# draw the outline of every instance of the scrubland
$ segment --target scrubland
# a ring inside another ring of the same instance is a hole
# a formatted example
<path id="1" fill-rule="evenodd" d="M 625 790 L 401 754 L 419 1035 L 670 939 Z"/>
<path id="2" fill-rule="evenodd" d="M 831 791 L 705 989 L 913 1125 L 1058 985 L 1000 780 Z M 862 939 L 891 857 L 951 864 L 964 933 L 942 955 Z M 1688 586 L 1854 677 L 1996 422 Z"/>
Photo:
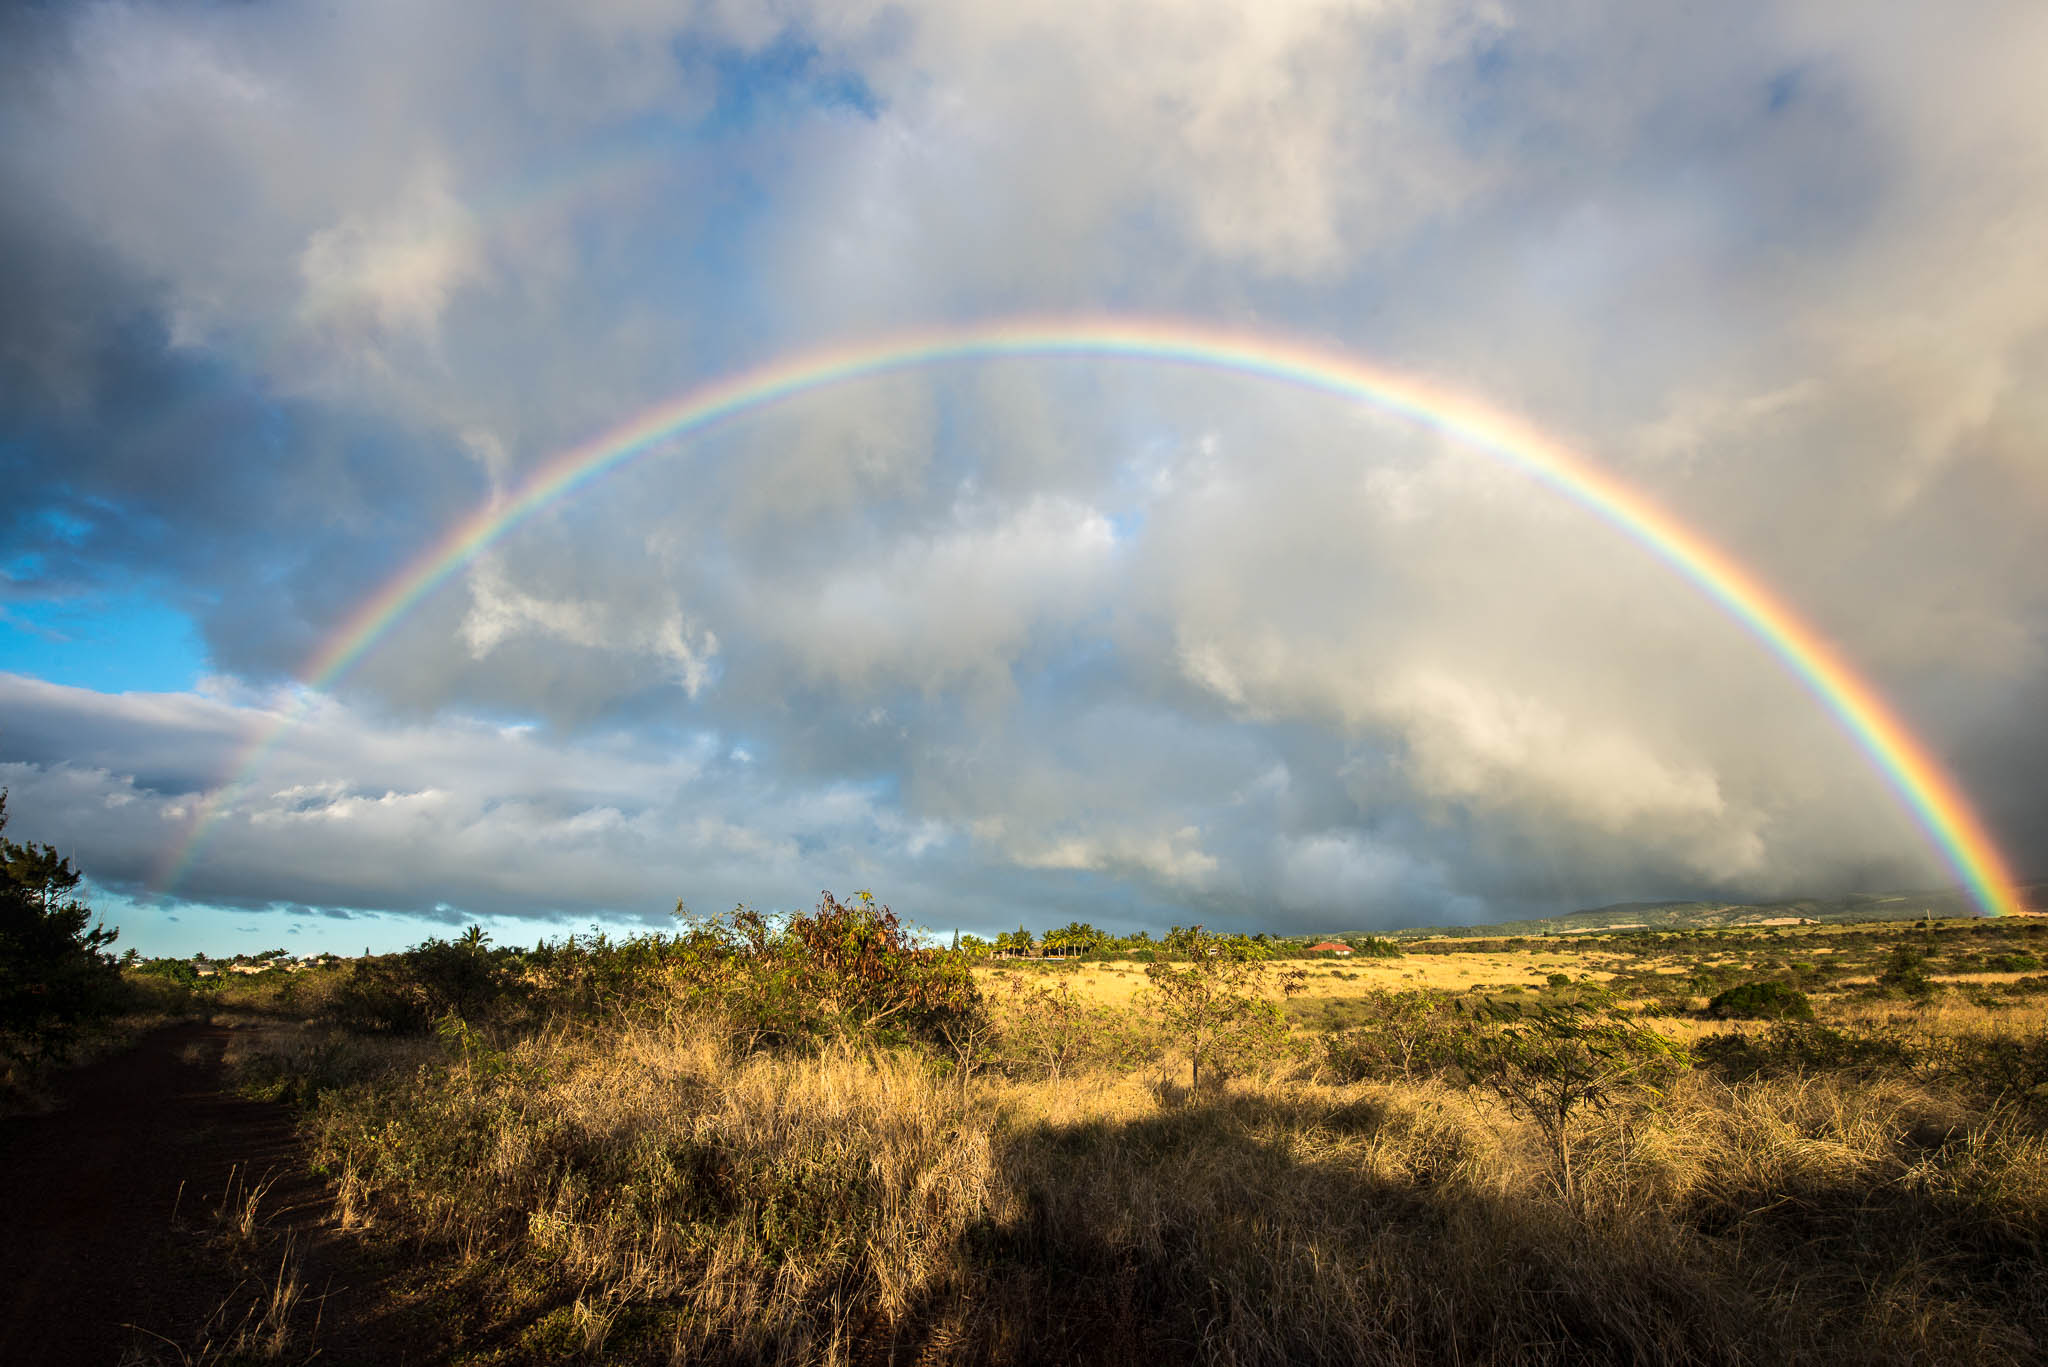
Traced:
<path id="1" fill-rule="evenodd" d="M 1197 937 L 1157 963 L 979 964 L 913 946 L 884 911 L 828 901 L 813 918 L 729 923 L 658 941 L 579 941 L 520 952 L 446 943 L 301 978 L 232 1061 L 246 1089 L 298 1104 L 311 1151 L 335 1187 L 337 1219 L 397 1268 L 391 1313 L 411 1325 L 421 1360 L 475 1362 L 2034 1363 L 2048 1353 L 2048 980 L 2037 973 L 2048 926 L 1988 923 L 1418 943 L 1396 958 L 1313 962 Z"/>

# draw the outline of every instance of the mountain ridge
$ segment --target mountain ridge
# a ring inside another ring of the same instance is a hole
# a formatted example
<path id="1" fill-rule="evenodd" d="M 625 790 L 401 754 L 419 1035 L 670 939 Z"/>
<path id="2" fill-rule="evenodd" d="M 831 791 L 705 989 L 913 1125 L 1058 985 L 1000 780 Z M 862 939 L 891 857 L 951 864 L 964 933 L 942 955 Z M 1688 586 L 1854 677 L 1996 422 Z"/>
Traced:
<path id="1" fill-rule="evenodd" d="M 1508 935 L 1582 934 L 1619 930 L 1676 930 L 1758 926 L 1933 919 L 1977 918 L 1981 915 L 1974 900 L 1960 888 L 1849 894 L 1830 898 L 1794 898 L 1751 903 L 1689 900 L 1619 902 L 1552 916 L 1459 926 L 1410 927 L 1382 933 L 1398 938 L 1457 937 Z M 2015 890 L 2035 915 L 2048 905 L 2048 879 L 2019 884 Z"/>

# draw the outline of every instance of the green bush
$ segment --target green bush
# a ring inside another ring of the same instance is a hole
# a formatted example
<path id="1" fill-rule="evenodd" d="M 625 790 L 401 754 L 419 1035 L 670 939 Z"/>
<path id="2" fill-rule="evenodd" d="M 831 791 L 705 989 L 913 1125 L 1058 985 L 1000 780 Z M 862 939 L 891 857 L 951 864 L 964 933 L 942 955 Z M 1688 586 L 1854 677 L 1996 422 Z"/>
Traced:
<path id="1" fill-rule="evenodd" d="M 1804 992 L 1779 982 L 1763 981 L 1745 983 L 1718 993 L 1707 1004 L 1707 1014 L 1720 1019 L 1813 1020 L 1813 1011 L 1809 1000 Z"/>
<path id="2" fill-rule="evenodd" d="M 1934 987 L 1925 970 L 1925 953 L 1909 945 L 1901 944 L 1893 948 L 1882 971 L 1876 979 L 1880 991 L 1922 1000 L 1932 994 Z"/>
<path id="3" fill-rule="evenodd" d="M 688 918 L 681 933 L 612 938 L 598 931 L 523 950 L 492 949 L 478 926 L 456 941 L 431 939 L 403 953 L 355 961 L 335 992 L 331 1013 L 338 1023 L 361 1031 L 421 1035 L 451 1019 L 500 1026 L 690 1011 L 720 1015 L 743 1047 L 780 1046 L 831 1038 L 937 1041 L 951 1036 L 955 1022 L 982 1009 L 967 958 L 917 944 L 895 914 L 863 893 L 843 903 L 826 892 L 815 911 L 775 919 L 742 907 L 722 917 Z"/>
<path id="4" fill-rule="evenodd" d="M 916 945 L 895 914 L 864 891 L 842 903 L 826 890 L 814 912 L 790 917 L 780 945 L 797 992 L 820 1003 L 820 1018 L 813 1023 L 813 1033 L 885 1038 L 905 1036 L 934 1041 L 959 1017 L 980 1011 L 980 998 L 971 970 L 957 958 Z"/>
<path id="5" fill-rule="evenodd" d="M 482 929 L 474 927 L 458 941 L 431 939 L 400 954 L 355 960 L 334 992 L 331 1011 L 338 1022 L 353 1029 L 404 1035 L 424 1034 L 445 1016 L 484 1021 L 508 1018 L 524 1000 L 527 986 L 515 971 L 519 957 L 516 952 L 488 949 Z"/>

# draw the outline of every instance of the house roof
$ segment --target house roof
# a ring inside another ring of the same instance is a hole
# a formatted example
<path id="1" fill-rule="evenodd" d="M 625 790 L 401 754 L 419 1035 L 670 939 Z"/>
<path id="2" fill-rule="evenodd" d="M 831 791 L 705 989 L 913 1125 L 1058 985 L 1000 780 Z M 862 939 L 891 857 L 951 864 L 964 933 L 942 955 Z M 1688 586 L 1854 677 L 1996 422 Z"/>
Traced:
<path id="1" fill-rule="evenodd" d="M 1351 953 L 1352 949 L 1348 945 L 1333 941 L 1325 941 L 1308 947 L 1308 952 L 1321 952 L 1325 951 L 1334 952 Z"/>

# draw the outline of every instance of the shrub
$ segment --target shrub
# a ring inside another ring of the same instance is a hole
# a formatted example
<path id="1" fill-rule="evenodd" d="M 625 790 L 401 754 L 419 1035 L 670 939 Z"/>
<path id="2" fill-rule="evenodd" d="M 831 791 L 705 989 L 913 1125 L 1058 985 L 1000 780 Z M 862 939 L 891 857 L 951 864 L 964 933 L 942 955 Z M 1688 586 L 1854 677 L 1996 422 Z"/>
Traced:
<path id="1" fill-rule="evenodd" d="M 666 940 L 668 1002 L 724 1016 L 741 1048 L 776 1047 L 839 1039 L 955 1044 L 974 1035 L 983 1002 L 967 957 L 918 944 L 893 912 L 864 891 L 843 903 L 827 890 L 814 911 L 776 918 L 742 906 L 723 916 L 691 919 L 685 934 Z"/>
<path id="2" fill-rule="evenodd" d="M 1717 994 L 1707 1005 L 1707 1013 L 1719 1019 L 1810 1020 L 1814 1017 L 1811 1004 L 1805 993 L 1782 983 L 1765 981 L 1745 983 Z"/>
<path id="3" fill-rule="evenodd" d="M 1929 1071 L 1957 1085 L 1988 1104 L 2011 1102 L 2048 1111 L 2048 1035 L 2024 1036 L 1969 1032 L 1937 1039 L 1925 1059 Z"/>
<path id="4" fill-rule="evenodd" d="M 928 1040 L 939 1038 L 950 1021 L 981 1009 L 979 995 L 970 968 L 937 950 L 916 946 L 895 914 L 864 890 L 843 904 L 826 890 L 813 914 L 791 917 L 786 935 L 800 986 L 830 1005 L 826 1027 L 833 1033 L 865 1037 L 905 1035 Z"/>
<path id="5" fill-rule="evenodd" d="M 524 998 L 525 986 L 514 972 L 517 954 L 489 949 L 481 929 L 474 927 L 459 941 L 430 939 L 404 953 L 363 959 L 352 963 L 333 995 L 332 1012 L 341 1023 L 355 1029 L 400 1034 L 424 1034 L 442 1018 L 451 1015 L 474 1021 L 506 1018 Z"/>
<path id="6" fill-rule="evenodd" d="M 1878 985 L 1885 992 L 1922 1000 L 1932 994 L 1933 986 L 1925 970 L 1925 955 L 1911 946 L 1902 944 L 1894 947 L 1889 956 L 1885 967 L 1876 980 Z"/>
<path id="7" fill-rule="evenodd" d="M 127 973 L 140 977 L 164 980 L 179 986 L 191 988 L 199 986 L 200 980 L 196 969 L 190 961 L 176 958 L 159 958 L 140 961 L 124 961 L 124 968 Z"/>

